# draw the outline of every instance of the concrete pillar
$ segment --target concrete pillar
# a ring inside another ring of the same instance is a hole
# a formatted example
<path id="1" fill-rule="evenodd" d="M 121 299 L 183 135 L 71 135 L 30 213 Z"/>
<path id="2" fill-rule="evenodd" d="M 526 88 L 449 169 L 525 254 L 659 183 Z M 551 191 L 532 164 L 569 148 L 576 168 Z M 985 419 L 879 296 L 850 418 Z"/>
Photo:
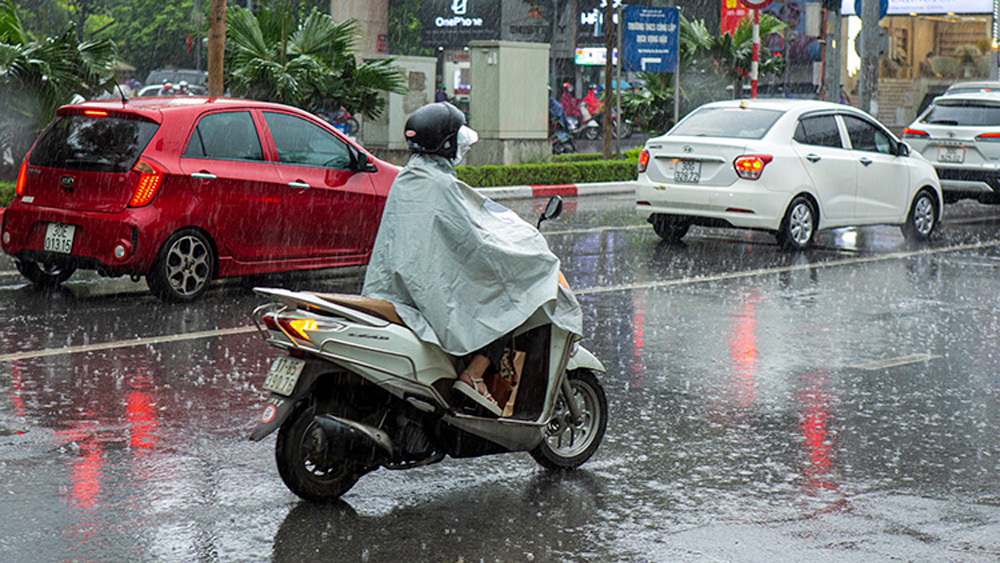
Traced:
<path id="1" fill-rule="evenodd" d="M 372 57 L 387 52 L 388 19 L 388 0 L 331 0 L 330 15 L 338 23 L 348 19 L 353 19 L 357 22 L 357 26 L 360 36 L 356 55 L 363 59 Z"/>

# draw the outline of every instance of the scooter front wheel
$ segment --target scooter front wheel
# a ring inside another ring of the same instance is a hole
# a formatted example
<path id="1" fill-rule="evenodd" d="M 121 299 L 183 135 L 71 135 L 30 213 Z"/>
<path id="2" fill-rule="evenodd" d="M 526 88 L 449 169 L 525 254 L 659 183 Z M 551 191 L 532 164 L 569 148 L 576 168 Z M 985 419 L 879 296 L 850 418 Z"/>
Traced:
<path id="1" fill-rule="evenodd" d="M 279 474 L 287 487 L 298 496 L 306 500 L 316 502 L 332 502 L 348 491 L 367 470 L 357 463 L 339 458 L 329 450 L 321 428 L 314 422 L 315 410 L 312 406 L 304 406 L 296 409 L 282 425 L 278 432 L 275 449 L 275 457 Z"/>
<path id="2" fill-rule="evenodd" d="M 588 370 L 576 370 L 568 374 L 570 386 L 573 391 L 573 397 L 580 408 L 581 416 L 579 423 L 572 422 L 572 416 L 563 396 L 559 398 L 552 418 L 544 431 L 544 439 L 530 453 L 535 460 L 544 467 L 557 470 L 575 468 L 587 461 L 597 450 L 603 438 L 606 428 L 608 414 L 607 399 L 602 386 L 594 373 Z"/>

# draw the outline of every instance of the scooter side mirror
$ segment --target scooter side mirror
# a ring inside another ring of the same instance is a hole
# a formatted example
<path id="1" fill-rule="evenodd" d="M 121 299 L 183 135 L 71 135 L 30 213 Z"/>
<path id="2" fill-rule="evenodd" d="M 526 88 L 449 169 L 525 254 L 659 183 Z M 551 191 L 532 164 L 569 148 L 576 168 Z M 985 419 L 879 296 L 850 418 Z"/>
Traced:
<path id="1" fill-rule="evenodd" d="M 562 204 L 563 204 L 561 196 L 555 195 L 548 202 L 545 209 L 537 221 L 536 228 L 540 227 L 541 223 L 545 220 L 554 219 L 560 215 L 562 211 Z"/>

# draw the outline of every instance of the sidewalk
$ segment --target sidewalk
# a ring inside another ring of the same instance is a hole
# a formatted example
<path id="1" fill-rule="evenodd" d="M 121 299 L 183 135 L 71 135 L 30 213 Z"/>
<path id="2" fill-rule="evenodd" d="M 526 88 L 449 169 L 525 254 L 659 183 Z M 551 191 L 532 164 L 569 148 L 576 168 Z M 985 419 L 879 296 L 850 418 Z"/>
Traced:
<path id="1" fill-rule="evenodd" d="M 633 193 L 635 188 L 633 180 L 628 182 L 610 182 L 571 184 L 547 185 L 530 185 L 478 188 L 481 193 L 494 200 L 540 198 L 546 198 L 558 195 L 566 197 Z M 12 257 L 0 252 L 0 283 L 11 283 L 22 279 L 20 275 L 15 268 Z M 0 221 L 2 218 L 4 209 L 0 207 Z"/>

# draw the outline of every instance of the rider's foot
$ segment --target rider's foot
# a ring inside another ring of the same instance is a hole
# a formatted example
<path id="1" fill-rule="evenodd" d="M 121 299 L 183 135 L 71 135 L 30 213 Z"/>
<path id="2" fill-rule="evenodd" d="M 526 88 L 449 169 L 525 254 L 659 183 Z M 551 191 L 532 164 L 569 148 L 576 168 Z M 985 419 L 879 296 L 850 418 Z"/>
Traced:
<path id="1" fill-rule="evenodd" d="M 483 379 L 474 377 L 467 371 L 462 373 L 453 385 L 453 389 L 470 398 L 496 416 L 502 415 L 502 410 L 491 394 Z"/>

